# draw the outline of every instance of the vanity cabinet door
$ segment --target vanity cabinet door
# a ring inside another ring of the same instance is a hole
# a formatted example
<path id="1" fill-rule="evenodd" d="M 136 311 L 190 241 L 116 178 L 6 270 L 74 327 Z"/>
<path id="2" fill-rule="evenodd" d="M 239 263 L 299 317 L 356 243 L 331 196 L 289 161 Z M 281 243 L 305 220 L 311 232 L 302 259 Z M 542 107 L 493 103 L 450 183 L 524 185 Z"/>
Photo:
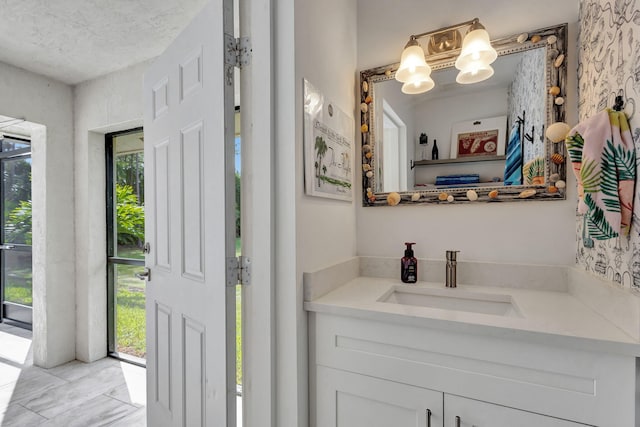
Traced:
<path id="1" fill-rule="evenodd" d="M 585 424 L 577 423 L 493 404 L 471 399 L 445 394 L 444 399 L 445 427 L 562 427 L 584 427 Z M 456 417 L 460 418 L 459 423 Z"/>
<path id="2" fill-rule="evenodd" d="M 442 427 L 443 423 L 442 407 L 443 403 L 443 393 L 435 391 L 339 370 L 317 366 L 316 427 Z"/>

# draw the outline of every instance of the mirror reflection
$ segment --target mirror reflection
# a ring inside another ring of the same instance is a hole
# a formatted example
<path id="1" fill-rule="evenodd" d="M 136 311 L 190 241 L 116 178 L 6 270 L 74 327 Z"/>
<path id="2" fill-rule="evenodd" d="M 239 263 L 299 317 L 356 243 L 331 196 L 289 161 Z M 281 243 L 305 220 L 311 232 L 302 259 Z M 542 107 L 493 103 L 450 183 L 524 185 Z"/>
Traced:
<path id="1" fill-rule="evenodd" d="M 496 188 L 500 196 L 496 200 L 515 199 L 525 189 L 539 187 L 533 194 L 534 198 L 564 198 L 564 191 L 545 191 L 559 178 L 564 179 L 564 166 L 549 162 L 550 155 L 563 149 L 562 144 L 551 144 L 545 137 L 545 128 L 553 122 L 564 120 L 563 89 L 566 72 L 564 64 L 555 67 L 556 60 L 565 49 L 556 36 L 565 26 L 536 31 L 555 37 L 548 41 L 517 43 L 517 35 L 497 41 L 499 57 L 493 64 L 495 73 L 491 78 L 475 84 L 456 84 L 457 70 L 445 61 L 435 65 L 432 75 L 436 87 L 422 94 L 410 95 L 401 92 L 402 83 L 393 78 L 397 63 L 362 72 L 363 89 L 362 99 L 368 107 L 363 107 L 363 123 L 368 123 L 368 132 L 363 132 L 363 185 L 365 206 L 383 204 L 389 192 L 410 193 L 402 195 L 401 202 L 421 202 L 440 201 L 437 196 L 444 191 L 455 196 L 473 188 L 481 198 Z M 421 196 L 416 201 L 416 191 Z"/>
<path id="2" fill-rule="evenodd" d="M 456 136 L 452 131 L 458 124 L 497 117 L 506 117 L 506 124 L 511 134 L 518 125 L 518 118 L 524 114 L 527 127 L 523 131 L 532 139 L 523 144 L 523 163 L 527 164 L 535 159 L 544 157 L 544 143 L 543 130 L 545 122 L 544 48 L 527 51 L 500 57 L 494 64 L 495 74 L 491 79 L 472 85 L 459 85 L 455 80 L 458 73 L 455 68 L 447 68 L 433 72 L 434 79 L 439 83 L 433 90 L 419 95 L 405 95 L 400 90 L 401 83 L 391 80 L 375 83 L 377 121 L 382 121 L 382 137 L 378 141 L 378 150 L 383 174 L 376 189 L 381 192 L 406 191 L 415 188 L 435 188 L 437 176 L 479 174 L 479 182 L 488 185 L 502 185 L 504 181 L 506 132 L 501 135 L 502 150 L 493 153 L 491 144 L 485 144 L 482 152 L 494 154 L 467 158 L 470 162 L 450 163 L 444 161 L 457 157 L 454 144 Z M 413 171 L 408 154 L 413 151 Z M 443 162 L 431 162 L 437 159 Z"/>

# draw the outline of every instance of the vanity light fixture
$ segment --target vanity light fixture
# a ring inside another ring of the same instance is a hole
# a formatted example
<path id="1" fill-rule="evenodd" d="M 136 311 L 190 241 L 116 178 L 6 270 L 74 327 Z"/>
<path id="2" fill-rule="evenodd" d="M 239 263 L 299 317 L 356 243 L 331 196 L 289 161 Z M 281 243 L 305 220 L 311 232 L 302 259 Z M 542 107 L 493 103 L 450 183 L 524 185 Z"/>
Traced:
<path id="1" fill-rule="evenodd" d="M 431 69 L 426 61 L 424 51 L 418 41 L 419 38 L 430 37 L 428 48 L 429 54 L 436 54 L 461 48 L 460 54 L 454 64 L 460 71 L 456 79 L 457 83 L 466 84 L 476 83 L 490 78 L 495 72 L 490 64 L 496 60 L 497 52 L 491 45 L 488 33 L 477 17 L 469 21 L 436 30 L 411 36 L 402 53 L 400 65 L 395 76 L 396 80 L 403 83 L 402 92 L 408 94 L 420 94 L 432 89 L 436 85 L 430 77 Z M 459 29 L 469 27 L 462 43 Z"/>

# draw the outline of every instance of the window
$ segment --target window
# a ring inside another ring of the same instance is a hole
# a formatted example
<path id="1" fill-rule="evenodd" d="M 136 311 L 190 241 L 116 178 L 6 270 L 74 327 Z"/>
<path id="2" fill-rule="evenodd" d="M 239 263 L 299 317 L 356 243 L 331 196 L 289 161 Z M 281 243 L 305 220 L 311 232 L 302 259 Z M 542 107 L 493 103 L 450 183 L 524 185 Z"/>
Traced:
<path id="1" fill-rule="evenodd" d="M 30 330 L 32 323 L 32 211 L 31 188 L 31 144 L 27 138 L 0 134 L 0 169 L 2 176 L 0 183 L 0 198 L 2 221 L 0 221 L 0 321 L 7 321 Z"/>
<path id="2" fill-rule="evenodd" d="M 146 346 L 145 293 L 146 281 L 138 279 L 135 274 L 144 272 L 144 142 L 142 128 L 106 135 L 107 209 L 107 273 L 108 307 L 108 348 L 111 355 L 144 365 Z"/>

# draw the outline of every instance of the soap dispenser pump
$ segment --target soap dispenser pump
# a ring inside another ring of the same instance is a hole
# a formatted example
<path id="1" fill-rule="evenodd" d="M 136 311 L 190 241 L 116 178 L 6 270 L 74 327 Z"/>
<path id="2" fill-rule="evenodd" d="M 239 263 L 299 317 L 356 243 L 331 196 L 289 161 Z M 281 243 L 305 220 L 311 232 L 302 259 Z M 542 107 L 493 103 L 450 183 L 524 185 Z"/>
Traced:
<path id="1" fill-rule="evenodd" d="M 406 247 L 405 251 L 404 256 L 401 260 L 401 278 L 402 282 L 407 283 L 416 283 L 418 271 L 417 260 L 414 256 L 414 253 L 412 247 L 415 243 L 405 242 Z"/>

